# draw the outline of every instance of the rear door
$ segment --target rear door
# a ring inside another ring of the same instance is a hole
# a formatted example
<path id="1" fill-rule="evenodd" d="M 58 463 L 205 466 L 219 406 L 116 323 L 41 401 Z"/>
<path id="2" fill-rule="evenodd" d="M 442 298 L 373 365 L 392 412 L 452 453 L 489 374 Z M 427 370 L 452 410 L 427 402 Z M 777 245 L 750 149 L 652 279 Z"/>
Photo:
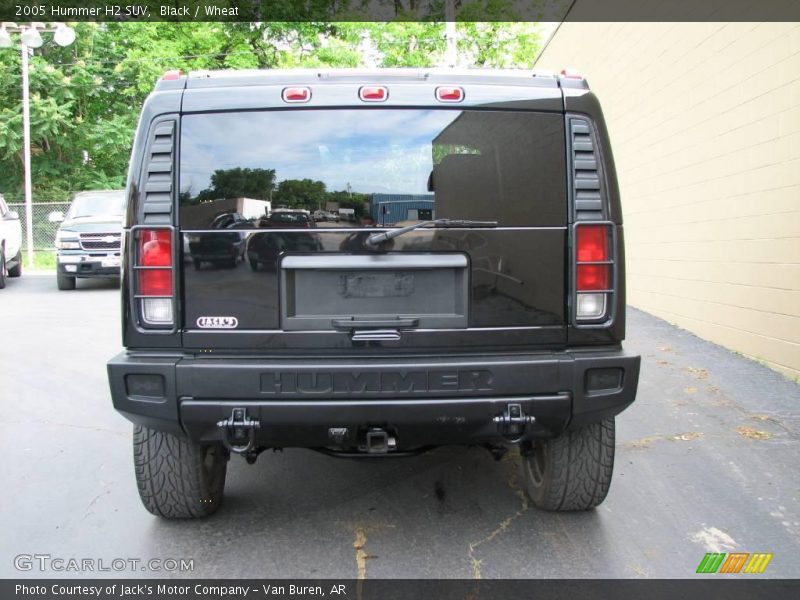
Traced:
<path id="1" fill-rule="evenodd" d="M 473 351 L 483 349 L 553 348 L 565 345 L 565 272 L 567 211 L 563 114 L 527 110 L 363 107 L 209 112 L 182 115 L 180 126 L 180 229 L 183 239 L 183 337 L 185 348 L 220 348 L 315 352 Z M 365 243 L 370 234 L 432 218 L 496 221 L 497 227 L 423 228 L 406 234 L 375 250 Z M 265 214 L 240 219 L 247 199 L 264 201 Z M 320 210 L 337 211 L 341 219 L 315 222 L 313 213 Z"/>

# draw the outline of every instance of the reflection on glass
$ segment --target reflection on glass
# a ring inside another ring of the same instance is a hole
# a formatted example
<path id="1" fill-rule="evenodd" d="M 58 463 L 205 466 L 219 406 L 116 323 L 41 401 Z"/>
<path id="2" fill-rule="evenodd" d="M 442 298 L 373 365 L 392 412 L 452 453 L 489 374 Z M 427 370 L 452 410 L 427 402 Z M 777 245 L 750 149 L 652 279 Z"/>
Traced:
<path id="1" fill-rule="evenodd" d="M 548 225 L 562 222 L 564 185 L 563 119 L 558 115 L 545 113 L 439 109 L 307 109 L 303 110 L 196 114 L 182 118 L 180 173 L 181 224 L 184 229 L 209 229 L 221 215 L 236 214 L 242 217 L 232 228 L 310 228 L 396 226 L 437 218 L 496 220 L 502 225 Z"/>

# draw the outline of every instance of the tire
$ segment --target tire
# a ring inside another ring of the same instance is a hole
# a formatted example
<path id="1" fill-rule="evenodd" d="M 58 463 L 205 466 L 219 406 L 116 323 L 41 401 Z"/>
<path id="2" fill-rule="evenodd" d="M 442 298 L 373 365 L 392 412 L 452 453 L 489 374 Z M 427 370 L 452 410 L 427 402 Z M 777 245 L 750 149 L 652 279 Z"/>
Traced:
<path id="1" fill-rule="evenodd" d="M 575 511 L 592 509 L 602 503 L 608 492 L 612 477 L 615 447 L 615 426 L 613 417 L 600 422 L 592 424 L 564 433 L 556 438 L 539 441 L 532 445 L 523 446 L 522 477 L 526 493 L 538 508 L 551 511 Z"/>
<path id="2" fill-rule="evenodd" d="M 8 277 L 12 278 L 16 278 L 22 276 L 22 262 L 21 249 L 17 254 L 14 260 L 16 261 L 16 266 L 8 270 Z"/>
<path id="3" fill-rule="evenodd" d="M 258 271 L 259 269 L 259 264 L 257 260 L 250 259 L 249 262 L 250 266 L 253 271 Z"/>
<path id="4" fill-rule="evenodd" d="M 193 259 L 193 265 L 196 270 L 200 270 L 201 269 L 202 261 L 198 259 Z"/>
<path id="5" fill-rule="evenodd" d="M 76 287 L 76 278 L 62 274 L 61 272 L 57 272 L 57 285 L 58 289 L 63 291 L 74 290 Z"/>
<path id="6" fill-rule="evenodd" d="M 0 289 L 5 288 L 6 282 L 6 274 L 7 270 L 6 269 L 4 249 L 3 246 L 0 246 Z"/>
<path id="7" fill-rule="evenodd" d="M 133 445 L 136 482 L 141 500 L 146 509 L 154 515 L 172 519 L 199 518 L 209 516 L 217 511 L 222 502 L 229 453 L 220 445 L 198 445 L 185 438 L 139 426 L 134 426 Z"/>

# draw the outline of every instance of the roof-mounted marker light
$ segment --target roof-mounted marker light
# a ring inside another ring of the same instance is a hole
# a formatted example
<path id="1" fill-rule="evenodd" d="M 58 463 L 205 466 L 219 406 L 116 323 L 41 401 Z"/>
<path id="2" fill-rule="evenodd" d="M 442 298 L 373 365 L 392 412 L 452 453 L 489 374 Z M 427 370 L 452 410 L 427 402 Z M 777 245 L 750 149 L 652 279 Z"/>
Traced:
<path id="1" fill-rule="evenodd" d="M 437 87 L 435 91 L 436 100 L 443 102 L 461 102 L 464 98 L 464 92 L 462 87 Z"/>
<path id="2" fill-rule="evenodd" d="M 180 79 L 183 74 L 181 70 L 177 69 L 178 70 L 171 70 L 167 71 L 162 75 L 161 80 L 164 81 L 169 81 L 176 80 Z"/>
<path id="3" fill-rule="evenodd" d="M 283 101 L 289 103 L 301 103 L 308 102 L 311 97 L 311 90 L 307 87 L 288 87 L 283 89 L 282 96 Z"/>
<path id="4" fill-rule="evenodd" d="M 364 86 L 359 89 L 359 97 L 362 101 L 369 102 L 381 102 L 388 99 L 388 89 L 383 86 Z"/>
<path id="5" fill-rule="evenodd" d="M 578 70 L 571 68 L 566 68 L 561 70 L 560 75 L 565 78 L 570 79 L 583 79 L 582 74 Z"/>

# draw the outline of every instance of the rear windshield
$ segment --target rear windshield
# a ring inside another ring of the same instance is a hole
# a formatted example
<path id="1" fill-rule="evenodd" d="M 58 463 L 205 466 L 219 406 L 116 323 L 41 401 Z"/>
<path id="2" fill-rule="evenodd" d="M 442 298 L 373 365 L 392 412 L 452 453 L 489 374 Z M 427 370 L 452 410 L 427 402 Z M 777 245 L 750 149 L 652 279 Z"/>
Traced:
<path id="1" fill-rule="evenodd" d="M 496 220 L 502 226 L 541 226 L 564 225 L 567 213 L 563 117 L 559 114 L 516 111 L 432 109 L 370 109 L 311 109 L 192 114 L 182 117 L 180 171 L 181 226 L 185 229 L 206 229 L 220 213 L 246 211 L 247 199 L 267 201 L 272 208 L 337 211 L 340 221 L 318 224 L 327 227 L 398 226 L 433 218 Z M 309 219 L 306 215 L 272 212 L 270 220 Z"/>

